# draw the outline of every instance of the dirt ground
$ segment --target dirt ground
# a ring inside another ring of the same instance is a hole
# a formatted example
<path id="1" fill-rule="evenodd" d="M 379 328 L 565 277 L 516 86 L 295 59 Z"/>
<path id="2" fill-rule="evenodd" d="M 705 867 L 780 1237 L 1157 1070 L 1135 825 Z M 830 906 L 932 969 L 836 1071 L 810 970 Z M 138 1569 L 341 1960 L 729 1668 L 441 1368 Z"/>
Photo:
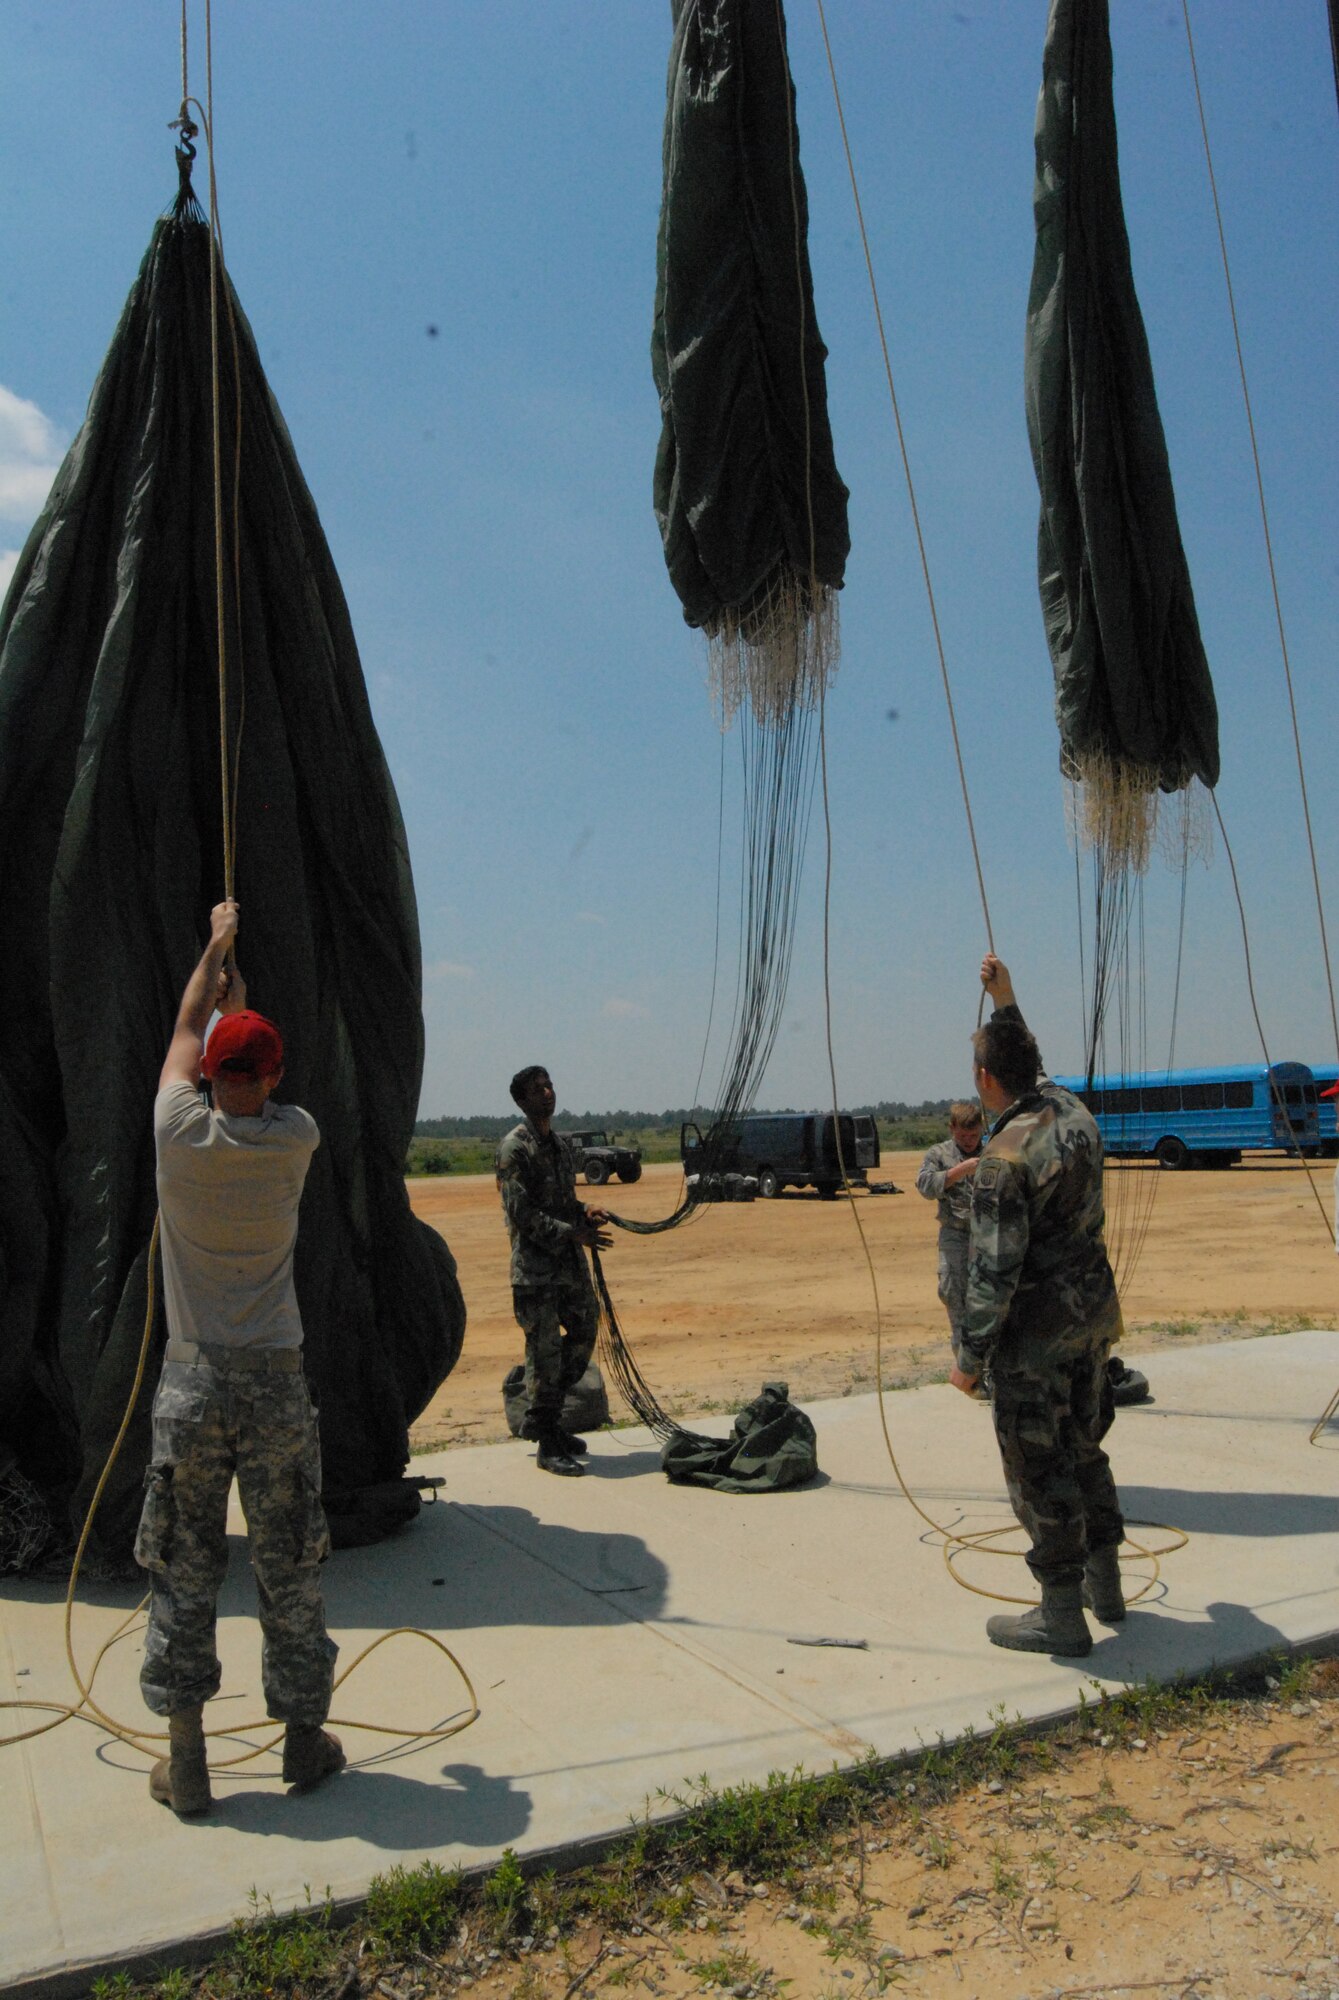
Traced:
<path id="1" fill-rule="evenodd" d="M 878 1172 L 903 1192 L 827 1202 L 794 1190 L 773 1201 L 712 1205 L 679 1229 L 649 1239 L 616 1231 L 604 1266 L 626 1340 L 662 1404 L 676 1414 L 738 1406 L 770 1378 L 786 1380 L 796 1401 L 865 1391 L 875 1383 L 876 1314 L 863 1237 L 878 1282 L 884 1388 L 944 1377 L 950 1360 L 942 1310 L 936 1296 L 936 1207 L 914 1192 L 920 1154 L 891 1154 Z M 1107 1172 L 1108 1233 L 1122 1293 L 1131 1354 L 1174 1342 L 1339 1323 L 1339 1267 L 1329 1230 L 1333 1169 L 1326 1161 L 1310 1171 L 1280 1159 L 1216 1172 L 1170 1172 L 1141 1164 L 1111 1164 Z M 463 1358 L 413 1428 L 414 1449 L 506 1436 L 499 1385 L 523 1349 L 511 1311 L 507 1241 L 491 1176 L 421 1179 L 409 1183 L 413 1210 L 443 1233 L 457 1259 L 469 1314 Z M 677 1166 L 649 1166 L 638 1183 L 582 1191 L 588 1202 L 643 1221 L 671 1212 L 680 1186 Z"/>

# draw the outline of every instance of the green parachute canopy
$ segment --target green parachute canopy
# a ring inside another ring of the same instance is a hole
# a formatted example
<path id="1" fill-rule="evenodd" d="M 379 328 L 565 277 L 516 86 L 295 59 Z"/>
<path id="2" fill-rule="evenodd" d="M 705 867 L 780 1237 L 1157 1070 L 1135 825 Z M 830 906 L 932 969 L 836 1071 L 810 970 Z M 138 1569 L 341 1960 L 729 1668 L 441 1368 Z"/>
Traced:
<path id="1" fill-rule="evenodd" d="M 145 1319 L 148 1249 L 156 1207 L 151 1109 L 180 994 L 207 937 L 206 914 L 223 892 L 210 329 L 210 239 L 183 164 L 181 196 L 156 229 L 75 439 L 21 557 L 0 619 L 0 908 L 5 1033 L 0 1039 L 0 1441 L 54 1511 L 83 1504 L 105 1460 L 130 1394 Z M 229 743 L 238 746 L 236 893 L 243 913 L 239 953 L 253 1004 L 281 1024 L 288 1058 L 282 1094 L 310 1108 L 322 1131 L 302 1206 L 295 1270 L 328 1488 L 347 1492 L 399 1480 L 408 1459 L 407 1428 L 459 1356 L 465 1315 L 453 1259 L 441 1237 L 412 1217 L 402 1174 L 421 1080 L 420 956 L 415 902 L 402 820 L 370 712 L 349 614 L 314 505 L 226 273 L 218 272 Z M 150 1365 L 97 1529 L 105 1552 L 127 1551 L 137 1517 L 152 1394 L 165 1331 L 160 1307 Z"/>
<path id="2" fill-rule="evenodd" d="M 808 213 L 780 0 L 673 0 L 652 361 L 663 416 L 653 493 L 668 569 L 688 623 L 704 630 L 727 715 L 746 699 L 760 717 L 783 716 L 791 699 L 815 700 L 836 659 L 835 604 L 849 550 L 845 488 L 836 470 L 827 413 L 824 346 L 817 327 L 807 246 Z"/>
<path id="3" fill-rule="evenodd" d="M 1052 0 L 1036 124 L 1035 253 L 1027 318 L 1025 388 L 1028 427 L 1041 498 L 1038 557 L 1043 618 L 1054 670 L 1063 771 L 1085 785 L 1088 825 L 1115 855 L 1142 861 L 1158 793 L 1180 790 L 1197 778 L 1212 788 L 1219 775 L 1217 711 L 1180 532 L 1147 339 L 1135 291 L 1120 186 L 1107 0 Z"/>

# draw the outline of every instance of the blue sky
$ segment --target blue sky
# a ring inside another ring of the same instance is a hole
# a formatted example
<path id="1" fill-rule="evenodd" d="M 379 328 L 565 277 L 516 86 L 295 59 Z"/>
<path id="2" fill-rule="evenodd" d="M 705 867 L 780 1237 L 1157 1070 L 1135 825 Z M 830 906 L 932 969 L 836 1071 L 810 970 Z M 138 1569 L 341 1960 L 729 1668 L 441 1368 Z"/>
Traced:
<path id="1" fill-rule="evenodd" d="M 648 361 L 669 9 L 657 0 L 217 0 L 215 86 L 220 208 L 230 268 L 319 508 L 352 609 L 373 705 L 408 824 L 423 931 L 427 1041 L 423 1115 L 507 1109 L 506 1078 L 522 1061 L 547 1060 L 567 1106 L 661 1108 L 692 1097 L 712 978 L 720 747 L 701 658 L 665 576 L 649 495 L 659 416 Z M 954 688 L 995 929 L 1052 1066 L 1080 1059 L 1078 924 L 1034 567 L 1037 501 L 1021 406 L 1023 319 L 1031 261 L 1032 129 L 1046 12 L 1038 0 L 829 0 L 829 23 L 875 258 Z M 931 633 L 814 6 L 792 0 L 789 21 L 836 456 L 852 494 L 843 663 L 827 709 L 833 832 L 833 1031 L 844 1102 L 961 1092 L 984 939 Z M 1220 803 L 1237 854 L 1270 1053 L 1319 1062 L 1333 1051 L 1276 626 L 1179 3 L 1113 0 L 1113 37 L 1127 217 L 1189 559 L 1223 722 Z M 1332 808 L 1339 592 L 1339 121 L 1323 0 L 1199 0 L 1192 13 L 1260 442 L 1332 940 L 1339 951 L 1339 817 Z M 177 6 L 158 0 L 6 0 L 0 12 L 0 550 L 16 551 L 75 428 L 156 217 L 175 191 L 169 122 L 180 94 Z M 1190 876 L 1177 1056 L 1183 1062 L 1254 1059 L 1256 1049 L 1228 869 L 1220 849 Z M 788 1008 L 761 1104 L 824 1103 L 820 829 L 811 845 Z M 1145 893 L 1149 1062 L 1165 1060 L 1180 879 L 1155 863 Z M 723 963 L 734 965 L 738 743 L 728 737 Z M 204 93 L 203 6 L 191 0 L 191 86 Z"/>

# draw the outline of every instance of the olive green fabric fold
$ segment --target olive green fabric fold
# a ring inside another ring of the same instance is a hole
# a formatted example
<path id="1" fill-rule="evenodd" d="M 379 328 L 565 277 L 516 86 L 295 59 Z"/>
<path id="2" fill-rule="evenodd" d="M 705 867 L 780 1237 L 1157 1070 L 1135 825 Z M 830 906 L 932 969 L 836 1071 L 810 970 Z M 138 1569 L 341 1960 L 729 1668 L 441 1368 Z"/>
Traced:
<path id="1" fill-rule="evenodd" d="M 807 1414 L 789 1401 L 787 1384 L 767 1383 L 757 1398 L 738 1412 L 730 1438 L 719 1441 L 683 1431 L 671 1436 L 662 1449 L 662 1467 L 671 1480 L 737 1494 L 777 1491 L 805 1484 L 818 1473 L 815 1427 Z"/>

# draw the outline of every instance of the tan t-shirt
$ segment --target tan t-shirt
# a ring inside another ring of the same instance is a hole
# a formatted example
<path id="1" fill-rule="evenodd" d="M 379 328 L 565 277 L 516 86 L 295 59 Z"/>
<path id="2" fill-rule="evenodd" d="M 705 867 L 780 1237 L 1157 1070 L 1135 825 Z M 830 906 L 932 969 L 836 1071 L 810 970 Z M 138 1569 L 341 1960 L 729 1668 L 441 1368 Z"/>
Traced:
<path id="1" fill-rule="evenodd" d="M 310 1115 L 298 1107 L 267 1102 L 260 1117 L 232 1117 L 211 1110 L 191 1084 L 182 1082 L 163 1087 L 155 1100 L 154 1115 L 164 1294 L 169 1335 L 176 1340 L 236 1346 L 301 1346 L 303 1332 L 293 1281 L 293 1258 L 301 1193 L 320 1132 Z"/>

